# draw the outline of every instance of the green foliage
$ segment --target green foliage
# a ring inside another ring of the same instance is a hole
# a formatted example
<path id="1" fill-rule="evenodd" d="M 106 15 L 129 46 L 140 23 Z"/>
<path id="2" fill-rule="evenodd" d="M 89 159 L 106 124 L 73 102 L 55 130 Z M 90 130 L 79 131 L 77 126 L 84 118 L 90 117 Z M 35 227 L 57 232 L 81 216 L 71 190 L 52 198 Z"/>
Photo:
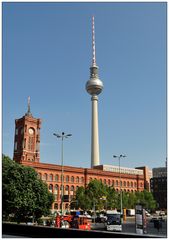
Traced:
<path id="1" fill-rule="evenodd" d="M 24 166 L 14 162 L 8 157 L 3 155 L 2 164 L 2 196 L 3 216 L 7 217 L 11 214 L 13 214 L 18 222 L 22 221 L 26 221 L 26 219 L 32 216 L 37 219 L 43 215 L 47 215 L 52 204 L 54 200 L 53 194 L 51 194 L 48 190 L 47 184 L 42 181 L 43 180 L 38 179 L 38 176 L 36 172 L 33 168 Z"/>
<path id="2" fill-rule="evenodd" d="M 156 208 L 157 205 L 156 202 L 153 197 L 152 193 L 145 190 L 142 192 L 136 192 L 137 199 L 137 203 L 138 203 L 142 204 L 145 209 L 152 209 L 152 210 Z"/>
<path id="3" fill-rule="evenodd" d="M 114 208 L 120 209 L 120 193 L 116 192 L 114 188 L 103 184 L 101 181 L 97 180 L 91 180 L 86 189 L 83 187 L 81 187 L 77 190 L 76 195 L 76 200 L 78 200 L 78 206 L 83 209 L 85 210 L 89 210 L 94 209 L 94 205 L 95 206 L 95 210 L 110 209 L 116 209 Z M 122 198 L 123 208 L 132 209 L 134 209 L 136 204 L 140 203 L 141 204 L 142 204 L 144 208 L 149 209 L 155 209 L 156 207 L 156 202 L 153 197 L 152 193 L 145 190 L 142 192 L 122 192 Z"/>

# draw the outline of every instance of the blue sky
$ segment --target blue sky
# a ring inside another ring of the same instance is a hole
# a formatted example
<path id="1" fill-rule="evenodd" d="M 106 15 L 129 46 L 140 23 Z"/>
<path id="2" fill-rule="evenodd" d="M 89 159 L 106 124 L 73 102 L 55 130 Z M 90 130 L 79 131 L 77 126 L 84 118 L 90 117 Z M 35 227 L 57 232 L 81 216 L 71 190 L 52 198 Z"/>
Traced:
<path id="1" fill-rule="evenodd" d="M 85 89 L 85 85 L 90 76 L 89 71 L 92 57 L 91 40 L 91 23 L 92 15 L 95 15 L 96 47 L 96 61 L 99 68 L 99 76 L 104 84 L 104 90 L 99 96 L 99 125 L 100 163 L 118 165 L 117 159 L 113 159 L 113 155 L 126 154 L 126 158 L 121 161 L 121 166 L 134 167 L 146 165 L 151 168 L 164 166 L 166 157 L 166 28 L 166 3 L 119 3 L 110 2 L 104 3 L 78 2 L 66 3 L 15 3 L 5 2 L 3 6 L 3 27 L 2 37 L 3 41 L 2 108 L 3 131 L 2 140 L 2 152 L 13 158 L 15 119 L 23 117 L 27 110 L 27 97 L 31 96 L 31 111 L 34 117 L 42 119 L 40 154 L 42 162 L 60 164 L 61 148 L 61 141 L 54 137 L 52 133 L 72 133 L 72 137 L 64 141 L 64 164 L 81 167 L 90 167 L 91 109 L 91 98 Z"/>

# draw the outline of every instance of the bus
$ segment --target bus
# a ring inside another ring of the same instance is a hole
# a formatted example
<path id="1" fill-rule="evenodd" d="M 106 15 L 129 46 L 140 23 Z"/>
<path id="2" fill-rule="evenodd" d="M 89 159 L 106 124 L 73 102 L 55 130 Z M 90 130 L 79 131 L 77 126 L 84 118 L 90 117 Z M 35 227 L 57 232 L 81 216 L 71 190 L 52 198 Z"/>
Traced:
<path id="1" fill-rule="evenodd" d="M 121 214 L 119 212 L 115 211 L 107 211 L 106 216 L 107 214 L 107 219 L 106 223 L 107 223 L 106 225 L 107 231 L 116 231 L 120 232 L 122 231 L 122 227 Z"/>

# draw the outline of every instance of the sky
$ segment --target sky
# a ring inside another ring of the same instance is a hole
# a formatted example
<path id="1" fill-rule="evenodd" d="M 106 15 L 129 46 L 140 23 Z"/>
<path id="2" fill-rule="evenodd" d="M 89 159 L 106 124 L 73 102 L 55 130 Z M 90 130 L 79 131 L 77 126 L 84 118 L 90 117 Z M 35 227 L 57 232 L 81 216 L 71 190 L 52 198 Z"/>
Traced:
<path id="1" fill-rule="evenodd" d="M 33 117 L 42 119 L 40 151 L 40 161 L 44 163 L 61 164 L 61 140 L 56 138 L 53 133 L 71 133 L 72 136 L 64 140 L 64 165 L 89 168 L 91 164 L 91 96 L 85 91 L 85 85 L 90 76 L 90 68 L 92 61 L 92 16 L 95 17 L 96 62 L 99 67 L 99 76 L 105 86 L 98 100 L 99 119 L 100 164 L 118 165 L 117 159 L 112 156 L 124 154 L 128 157 L 121 159 L 121 166 L 134 168 L 140 166 L 147 166 L 152 168 L 165 166 L 166 154 L 166 83 L 167 72 L 166 59 L 167 50 L 166 29 L 166 2 L 144 2 L 140 3 L 108 2 L 97 3 L 87 2 L 63 2 L 39 3 L 4 2 L 2 9 L 3 13 L 2 20 L 2 128 L 2 153 L 13 159 L 15 120 L 24 116 L 27 111 L 28 96 L 30 96 L 30 104 Z"/>

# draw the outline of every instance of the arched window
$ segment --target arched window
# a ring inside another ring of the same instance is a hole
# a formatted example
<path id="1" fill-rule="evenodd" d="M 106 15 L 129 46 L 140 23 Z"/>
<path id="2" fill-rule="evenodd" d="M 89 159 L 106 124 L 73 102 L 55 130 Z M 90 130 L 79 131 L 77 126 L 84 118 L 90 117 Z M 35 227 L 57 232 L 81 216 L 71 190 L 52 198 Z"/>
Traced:
<path id="1" fill-rule="evenodd" d="M 118 186 L 118 180 L 116 180 L 116 186 Z"/>
<path id="2" fill-rule="evenodd" d="M 65 187 L 65 191 L 69 191 L 69 186 L 67 184 Z"/>
<path id="3" fill-rule="evenodd" d="M 108 179 L 108 180 L 108 184 L 110 187 L 111 183 L 110 179 Z"/>
<path id="4" fill-rule="evenodd" d="M 49 176 L 49 180 L 52 181 L 53 181 L 53 174 L 50 174 Z"/>
<path id="5" fill-rule="evenodd" d="M 126 181 L 124 181 L 124 187 L 126 187 Z"/>
<path id="6" fill-rule="evenodd" d="M 59 180 L 59 175 L 57 175 L 59 174 L 55 175 L 55 181 L 58 182 Z"/>
<path id="7" fill-rule="evenodd" d="M 76 186 L 76 192 L 78 190 L 79 186 Z"/>
<path id="8" fill-rule="evenodd" d="M 58 204 L 56 202 L 54 205 L 54 209 L 58 209 Z"/>
<path id="9" fill-rule="evenodd" d="M 106 179 L 104 179 L 104 184 L 106 184 Z"/>
<path id="10" fill-rule="evenodd" d="M 137 187 L 137 183 L 135 181 L 134 183 L 134 187 L 136 188 Z"/>
<path id="11" fill-rule="evenodd" d="M 69 182 L 69 176 L 67 174 L 66 178 L 66 182 Z"/>
<path id="12" fill-rule="evenodd" d="M 133 187 L 133 182 L 131 182 L 131 187 Z"/>
<path id="13" fill-rule="evenodd" d="M 112 180 L 112 186 L 114 186 L 114 180 Z"/>
<path id="14" fill-rule="evenodd" d="M 53 185 L 51 183 L 49 186 L 49 191 L 52 192 L 53 190 Z"/>
<path id="15" fill-rule="evenodd" d="M 127 181 L 127 187 L 129 187 L 129 181 Z"/>
<path id="16" fill-rule="evenodd" d="M 59 187 L 56 183 L 55 187 L 55 191 L 58 191 Z"/>
<path id="17" fill-rule="evenodd" d="M 48 179 L 48 175 L 45 173 L 44 172 L 43 179 L 43 180 L 47 180 Z"/>
<path id="18" fill-rule="evenodd" d="M 74 191 L 74 186 L 71 186 L 70 190 L 73 191 Z"/>
<path id="19" fill-rule="evenodd" d="M 81 181 L 83 184 L 84 180 L 84 177 L 81 177 Z"/>
<path id="20" fill-rule="evenodd" d="M 122 188 L 122 181 L 120 181 L 120 185 Z"/>
<path id="21" fill-rule="evenodd" d="M 60 185 L 60 191 L 62 191 L 62 185 Z M 64 185 L 63 187 L 63 192 L 64 190 Z"/>
<path id="22" fill-rule="evenodd" d="M 72 175 L 71 180 L 71 182 L 74 182 L 74 177 Z"/>
<path id="23" fill-rule="evenodd" d="M 79 177 L 76 177 L 76 183 L 79 183 Z"/>

